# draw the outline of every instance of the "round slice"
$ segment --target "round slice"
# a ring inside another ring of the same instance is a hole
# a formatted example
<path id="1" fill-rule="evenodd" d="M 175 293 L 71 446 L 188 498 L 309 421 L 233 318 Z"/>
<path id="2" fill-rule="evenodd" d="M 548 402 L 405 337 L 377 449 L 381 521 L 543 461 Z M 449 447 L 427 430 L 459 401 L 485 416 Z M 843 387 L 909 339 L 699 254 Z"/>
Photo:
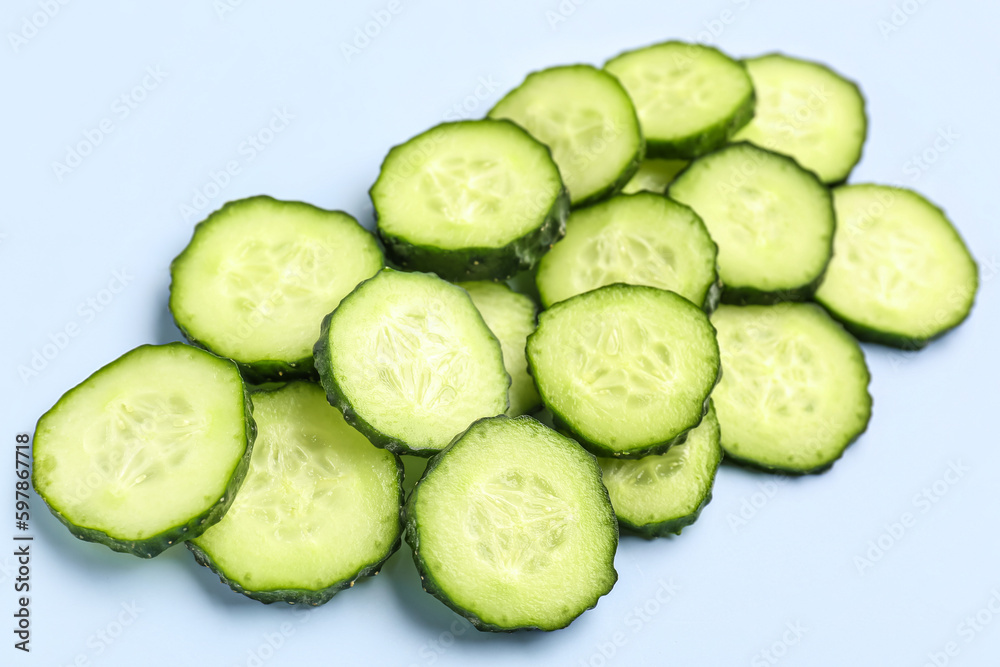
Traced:
<path id="1" fill-rule="evenodd" d="M 815 297 L 828 311 L 861 339 L 916 350 L 960 323 L 969 315 L 978 287 L 978 272 L 976 264 L 958 233 L 943 211 L 913 191 L 881 185 L 864 184 L 839 187 L 833 191 L 838 226 L 834 241 L 834 256 Z"/>
<path id="2" fill-rule="evenodd" d="M 425 589 L 482 630 L 507 631 L 522 629 L 554 630 L 563 628 L 610 591 L 617 578 L 613 563 L 618 541 L 617 523 L 595 459 L 577 444 L 528 417 L 499 417 L 477 421 L 453 445 L 433 459 L 411 494 L 406 508 L 406 536 Z"/>
<path id="3" fill-rule="evenodd" d="M 622 193 L 630 194 L 642 191 L 654 192 L 658 194 L 664 194 L 668 186 L 675 178 L 690 162 L 683 160 L 650 158 L 642 161 L 638 170 L 627 184 L 622 189 Z"/>
<path id="4" fill-rule="evenodd" d="M 527 336 L 535 330 L 537 315 L 536 304 L 527 296 L 513 291 L 506 284 L 483 281 L 477 281 L 458 284 L 469 293 L 469 295 L 490 329 L 500 342 L 507 372 L 511 377 L 507 415 L 514 417 L 533 411 L 542 404 L 528 371 L 525 350 Z"/>
<path id="5" fill-rule="evenodd" d="M 719 273 L 724 285 L 722 300 L 729 303 L 768 303 L 804 300 L 812 295 L 830 261 L 835 225 L 834 212 L 830 192 L 812 173 L 800 167 L 793 159 L 744 143 L 730 145 L 693 162 L 669 187 L 669 196 L 693 208 L 703 220 L 718 247 Z"/>
<path id="6" fill-rule="evenodd" d="M 623 53 L 607 62 L 604 67 L 621 81 L 634 102 L 647 143 L 647 153 L 651 157 L 690 159 L 708 152 L 722 145 L 753 117 L 755 100 L 753 85 L 743 65 L 710 46 L 671 41 Z"/>
<path id="7" fill-rule="evenodd" d="M 563 234 L 570 201 L 549 149 L 511 121 L 486 119 L 441 124 L 392 149 L 384 160 L 379 177 L 370 192 L 378 222 L 378 232 L 391 259 L 403 268 L 436 273 L 447 280 L 507 279 L 519 271 L 533 267 L 538 258 Z"/>
<path id="8" fill-rule="evenodd" d="M 528 339 L 527 351 L 529 366 L 543 401 L 554 415 L 555 423 L 598 456 L 634 458 L 660 453 L 680 442 L 701 422 L 708 406 L 708 398 L 720 375 L 719 352 L 713 328 L 703 310 L 675 293 L 651 287 L 614 284 L 561 301 L 540 315 L 538 328 Z"/>
<path id="9" fill-rule="evenodd" d="M 234 590 L 264 603 L 283 602 L 317 605 L 327 602 L 336 592 L 353 585 L 359 577 L 377 574 L 383 562 L 399 547 L 401 534 L 402 466 L 394 454 L 374 447 L 329 404 L 321 387 L 311 382 L 294 382 L 275 390 L 253 393 L 254 413 L 259 431 L 246 478 L 232 505 L 221 521 L 187 544 L 201 564 L 209 566 Z"/>
<path id="10" fill-rule="evenodd" d="M 406 273 L 385 269 L 346 297 L 338 308 L 324 319 L 319 341 L 315 345 L 315 363 L 330 403 L 340 408 L 349 424 L 361 431 L 372 443 L 397 453 L 429 456 L 441 450 L 476 419 L 503 414 L 508 407 L 507 391 L 511 380 L 505 370 L 500 344 L 483 320 L 466 291 L 429 274 Z"/>
<path id="11" fill-rule="evenodd" d="M 323 317 L 336 307 L 344 296 L 383 267 L 383 256 L 374 237 L 345 212 L 324 210 L 301 202 L 279 201 L 264 195 L 228 203 L 197 226 L 191 242 L 171 265 L 170 309 L 179 328 L 191 342 L 237 362 L 249 381 L 260 382 L 315 375 L 311 351 Z"/>
<path id="12" fill-rule="evenodd" d="M 603 479 L 621 526 L 646 538 L 662 537 L 671 534 L 680 534 L 683 528 L 694 523 L 711 498 L 716 472 L 722 458 L 720 443 L 720 430 L 714 409 L 711 405 L 701 424 L 690 432 L 685 442 L 673 446 L 665 454 L 633 459 L 598 459 L 603 471 Z"/>
<path id="13" fill-rule="evenodd" d="M 523 83 L 505 96 L 489 113 L 489 118 L 506 118 L 527 129 L 533 136 L 550 147 L 574 207 L 596 201 L 619 190 L 634 174 L 645 151 L 645 144 L 632 101 L 618 80 L 606 72 L 587 65 L 572 65 L 551 68 L 529 74 Z"/>
<path id="14" fill-rule="evenodd" d="M 799 474 L 820 472 L 830 467 L 866 428 L 871 414 L 871 398 L 867 389 L 870 377 L 862 351 L 855 339 L 815 304 L 784 303 L 773 306 L 722 306 L 712 315 L 722 355 L 723 377 L 712 396 L 721 428 L 721 444 L 727 455 L 738 461 L 767 470 Z"/>
<path id="15" fill-rule="evenodd" d="M 33 486 L 57 518 L 79 539 L 105 544 L 112 549 L 142 557 L 154 557 L 174 543 L 195 537 L 224 516 L 244 478 L 251 456 L 255 427 L 245 386 L 235 363 L 178 342 L 160 346 L 142 345 L 104 367 L 65 394 L 38 422 L 33 445 Z"/>
<path id="16" fill-rule="evenodd" d="M 721 290 L 716 269 L 717 248 L 700 218 L 689 208 L 658 194 L 643 192 L 632 195 L 620 195 L 590 207 L 572 212 L 567 225 L 567 233 L 540 262 L 536 276 L 536 282 L 543 305 L 548 306 L 576 295 L 613 283 L 626 283 L 668 289 L 709 310 L 716 304 Z"/>
<path id="17" fill-rule="evenodd" d="M 777 54 L 769 54 L 744 61 L 757 93 L 756 113 L 752 121 L 734 136 L 735 141 L 748 141 L 774 151 L 792 156 L 804 167 L 815 172 L 824 183 L 844 182 L 860 158 L 867 131 L 867 122 L 864 99 L 857 85 L 821 64 Z"/>

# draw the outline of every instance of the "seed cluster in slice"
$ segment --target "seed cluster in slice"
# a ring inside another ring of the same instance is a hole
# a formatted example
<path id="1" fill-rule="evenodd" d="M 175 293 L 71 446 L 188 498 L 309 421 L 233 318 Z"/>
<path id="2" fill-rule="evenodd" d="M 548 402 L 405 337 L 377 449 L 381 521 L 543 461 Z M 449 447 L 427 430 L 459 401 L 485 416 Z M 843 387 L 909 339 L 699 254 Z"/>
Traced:
<path id="1" fill-rule="evenodd" d="M 717 469 L 721 461 L 720 430 L 714 409 L 712 405 L 699 426 L 692 430 L 684 442 L 673 446 L 663 454 L 634 459 L 598 458 L 603 472 L 603 482 L 607 488 L 620 525 L 647 538 L 659 537 L 671 534 L 680 534 L 683 528 L 695 522 L 703 509 L 710 501 Z"/>
<path id="2" fill-rule="evenodd" d="M 613 562 L 618 540 L 617 523 L 595 459 L 575 443 L 528 417 L 501 417 L 477 421 L 454 444 L 433 459 L 408 500 L 406 512 L 406 536 L 426 589 L 481 629 L 490 630 L 539 629 L 552 630 L 563 628 L 612 589 L 617 577 Z"/>
<path id="3" fill-rule="evenodd" d="M 941 210 L 913 191 L 881 185 L 861 184 L 835 188 L 834 195 L 838 226 L 834 241 L 834 257 L 816 294 L 816 299 L 861 339 L 914 349 L 956 326 L 969 315 L 978 286 L 978 272 L 975 262 L 954 227 Z"/>
<path id="4" fill-rule="evenodd" d="M 102 368 L 66 394 L 39 421 L 35 434 L 33 484 L 57 518 L 77 537 L 107 545 L 114 550 L 152 558 L 176 542 L 195 537 L 223 516 L 242 482 L 249 462 L 255 431 L 244 384 L 234 363 L 193 347 L 176 343 L 160 346 L 142 345 Z"/>
<path id="5" fill-rule="evenodd" d="M 711 47 L 680 42 L 666 42 L 623 53 L 608 61 L 603 67 L 621 81 L 634 102 L 647 143 L 647 152 L 650 157 L 689 159 L 708 152 L 722 145 L 753 116 L 755 100 L 753 84 L 743 65 Z"/>
<path id="6" fill-rule="evenodd" d="M 672 290 L 696 304 L 711 309 L 717 301 L 720 290 L 716 268 L 717 249 L 701 219 L 690 208 L 658 194 L 644 192 L 631 195 L 619 195 L 593 206 L 572 212 L 567 224 L 567 233 L 542 259 L 537 270 L 536 281 L 542 302 L 546 306 L 603 286 L 621 282 Z"/>
<path id="7" fill-rule="evenodd" d="M 722 356 L 723 376 L 713 396 L 722 434 L 722 447 L 731 458 L 765 469 L 799 473 L 817 472 L 829 467 L 866 428 L 871 414 L 871 399 L 867 389 L 870 377 L 859 343 L 815 304 L 786 303 L 773 306 L 722 306 L 712 315 Z"/>
<path id="8" fill-rule="evenodd" d="M 527 129 L 533 136 L 550 147 L 574 206 L 578 206 L 598 200 L 617 191 L 631 178 L 644 154 L 645 146 L 635 109 L 629 96 L 614 76 L 588 65 L 572 65 L 550 68 L 529 74 L 523 83 L 505 96 L 489 113 L 489 118 L 507 118 Z"/>
<path id="9" fill-rule="evenodd" d="M 384 160 L 379 177 L 370 192 L 377 218 L 378 232 L 391 259 L 404 269 L 433 272 L 449 280 L 507 279 L 519 271 L 533 267 L 538 258 L 563 234 L 569 199 L 549 149 L 511 121 L 488 119 L 441 124 L 392 149 Z"/>
<path id="10" fill-rule="evenodd" d="M 348 422 L 363 432 L 374 444 L 396 452 L 429 456 L 439 451 L 477 419 L 504 413 L 508 407 L 507 391 L 511 380 L 505 368 L 500 345 L 465 291 L 430 274 L 407 273 L 387 269 L 362 284 L 342 301 L 341 305 L 324 320 L 315 351 L 317 368 L 330 402 L 340 408 Z"/>
<path id="11" fill-rule="evenodd" d="M 322 317 L 336 307 L 345 295 L 384 266 L 383 258 L 374 236 L 344 212 L 323 210 L 304 203 L 280 201 L 264 195 L 231 202 L 198 225 L 190 243 L 171 265 L 170 309 L 178 326 L 193 343 L 236 361 L 249 379 L 260 382 L 313 375 L 312 350 Z"/>
<path id="12" fill-rule="evenodd" d="M 688 431 L 700 424 L 707 408 L 707 400 L 719 377 L 719 353 L 714 331 L 705 313 L 691 302 L 672 292 L 651 287 L 614 284 L 562 301 L 540 314 L 538 329 L 528 338 L 528 363 L 544 404 L 552 411 L 557 423 L 596 455 L 633 458 L 659 453 L 682 441 Z"/>
<path id="13" fill-rule="evenodd" d="M 525 350 L 527 336 L 536 329 L 537 307 L 530 297 L 513 291 L 505 284 L 482 281 L 459 283 L 467 292 L 488 326 L 500 342 L 507 372 L 511 377 L 507 415 L 514 417 L 533 411 L 540 406 L 541 402 L 528 371 Z"/>
<path id="14" fill-rule="evenodd" d="M 758 95 L 754 119 L 735 135 L 734 141 L 748 141 L 771 150 L 792 156 L 804 167 L 815 172 L 824 183 L 838 183 L 845 180 L 860 158 L 867 131 L 867 122 L 864 99 L 856 85 L 824 65 L 779 54 L 769 54 L 744 61 Z"/>
<path id="15" fill-rule="evenodd" d="M 744 143 L 730 145 L 694 161 L 669 187 L 669 196 L 693 208 L 703 220 L 718 247 L 719 273 L 724 285 L 723 301 L 731 303 L 770 303 L 786 300 L 803 300 L 811 296 L 830 259 L 835 225 L 834 211 L 829 191 L 812 173 L 801 168 L 793 159 Z"/>
<path id="16" fill-rule="evenodd" d="M 374 447 L 344 420 L 341 414 L 327 403 L 323 389 L 314 383 L 296 382 L 271 391 L 256 392 L 252 397 L 259 431 L 246 479 L 224 519 L 187 544 L 201 563 L 209 566 L 233 589 L 259 601 L 322 604 L 361 577 L 374 574 L 399 545 L 402 526 L 400 521 L 402 468 L 394 454 Z"/>

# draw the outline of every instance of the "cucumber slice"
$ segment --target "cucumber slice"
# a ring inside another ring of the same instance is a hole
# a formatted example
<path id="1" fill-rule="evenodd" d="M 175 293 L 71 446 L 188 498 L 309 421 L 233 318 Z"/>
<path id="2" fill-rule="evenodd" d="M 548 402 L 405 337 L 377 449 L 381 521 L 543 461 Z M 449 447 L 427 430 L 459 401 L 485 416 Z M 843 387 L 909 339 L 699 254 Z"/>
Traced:
<path id="1" fill-rule="evenodd" d="M 651 157 L 690 159 L 706 153 L 722 145 L 752 118 L 755 104 L 753 84 L 744 66 L 716 49 L 709 46 L 670 41 L 623 53 L 607 62 L 604 67 L 621 81 L 634 102 L 647 143 L 647 154 Z"/>
<path id="2" fill-rule="evenodd" d="M 744 143 L 727 146 L 692 163 L 669 187 L 669 196 L 692 207 L 701 217 L 718 246 L 719 273 L 724 285 L 722 300 L 728 303 L 769 303 L 809 299 L 816 288 L 831 257 L 835 220 L 831 194 L 814 174 L 800 167 L 793 159 Z"/>
<path id="3" fill-rule="evenodd" d="M 598 456 L 633 458 L 662 453 L 671 446 L 684 441 L 688 431 L 700 424 L 708 406 L 708 397 L 719 378 L 720 358 L 714 330 L 703 310 L 677 294 L 652 287 L 614 284 L 564 300 L 540 315 L 538 329 L 527 339 L 528 364 L 544 403 L 553 413 L 555 424 Z"/>
<path id="4" fill-rule="evenodd" d="M 466 290 L 488 326 L 500 342 L 506 370 L 511 379 L 507 416 L 515 417 L 533 411 L 542 404 L 528 371 L 525 350 L 527 336 L 535 330 L 538 310 L 531 298 L 513 291 L 505 284 L 482 281 L 458 284 Z"/>
<path id="5" fill-rule="evenodd" d="M 652 158 L 643 160 L 634 176 L 622 189 L 622 193 L 630 194 L 642 191 L 648 191 L 663 195 L 674 178 L 690 163 L 685 160 L 677 160 Z"/>
<path id="6" fill-rule="evenodd" d="M 965 320 L 972 307 L 978 287 L 978 267 L 957 231 L 942 210 L 911 190 L 879 185 L 865 184 L 839 187 L 833 191 L 838 227 L 834 240 L 834 257 L 816 294 L 816 299 L 854 334 L 864 340 L 916 350 Z"/>
<path id="7" fill-rule="evenodd" d="M 465 291 L 430 274 L 406 273 L 386 269 L 359 286 L 323 321 L 320 337 L 315 347 L 315 363 L 330 403 L 340 408 L 349 424 L 361 431 L 372 443 L 398 454 L 429 456 L 438 452 L 475 420 L 504 413 L 508 406 L 507 392 L 511 380 L 505 369 L 500 345 Z"/>
<path id="8" fill-rule="evenodd" d="M 171 265 L 170 309 L 180 330 L 194 344 L 236 361 L 249 381 L 255 382 L 313 376 L 312 349 L 321 321 L 357 284 L 375 274 L 385 263 L 375 238 L 345 212 L 320 209 L 305 203 L 280 201 L 264 195 L 228 203 L 196 227 L 192 240 Z"/>
<path id="9" fill-rule="evenodd" d="M 352 586 L 359 577 L 377 574 L 383 562 L 399 547 L 401 534 L 402 466 L 394 454 L 374 447 L 329 404 L 321 387 L 309 382 L 294 382 L 275 390 L 259 392 L 251 395 L 259 431 L 246 479 L 224 519 L 187 544 L 200 564 L 209 566 L 233 590 L 265 603 L 284 602 L 317 605 L 327 602 L 338 591 Z"/>
<path id="10" fill-rule="evenodd" d="M 548 145 L 568 190 L 572 206 L 579 206 L 599 200 L 618 191 L 634 174 L 646 150 L 634 105 L 625 90 L 616 78 L 605 72 L 588 65 L 571 65 L 551 68 L 529 74 L 522 84 L 506 95 L 488 114 L 490 118 L 506 118 L 522 126 L 540 141 Z"/>
<path id="11" fill-rule="evenodd" d="M 733 141 L 748 141 L 774 151 L 792 156 L 804 167 L 815 172 L 824 183 L 844 182 L 860 159 L 867 132 L 867 120 L 864 99 L 857 85 L 824 65 L 779 54 L 768 54 L 744 61 L 757 93 L 756 113 L 752 121 L 734 136 Z"/>
<path id="12" fill-rule="evenodd" d="M 114 550 L 146 558 L 156 556 L 174 543 L 197 536 L 223 516 L 246 475 L 256 431 L 245 386 L 234 363 L 178 342 L 162 346 L 142 345 L 105 366 L 65 394 L 37 423 L 33 451 L 33 485 L 52 512 L 78 538 L 106 545 Z"/>
<path id="13" fill-rule="evenodd" d="M 547 307 L 557 302 L 602 286 L 620 282 L 672 290 L 696 304 L 711 310 L 717 302 L 721 289 L 716 270 L 717 248 L 701 219 L 690 208 L 658 194 L 644 192 L 631 195 L 619 195 L 599 204 L 573 212 L 567 224 L 567 233 L 542 259 L 537 270 L 536 281 L 542 303 Z"/>
<path id="14" fill-rule="evenodd" d="M 511 121 L 486 119 L 441 124 L 392 149 L 384 160 L 379 177 L 370 192 L 378 222 L 378 232 L 390 257 L 402 268 L 436 273 L 447 280 L 507 279 L 521 270 L 532 268 L 539 257 L 562 235 L 570 202 L 549 149 Z"/>
<path id="15" fill-rule="evenodd" d="M 799 474 L 821 472 L 831 466 L 866 428 L 871 414 L 871 399 L 867 388 L 871 378 L 858 342 L 815 304 L 784 303 L 773 306 L 721 306 L 711 317 L 717 330 L 724 374 L 713 395 L 721 431 L 721 442 L 726 454 L 735 460 L 767 470 Z"/>
<path id="16" fill-rule="evenodd" d="M 602 458 L 598 459 L 603 472 L 603 479 L 621 526 L 646 538 L 662 537 L 671 534 L 680 534 L 683 528 L 694 523 L 711 498 L 716 472 L 721 461 L 720 428 L 712 404 L 700 425 L 691 431 L 686 441 L 670 448 L 665 454 L 627 460 Z"/>
<path id="17" fill-rule="evenodd" d="M 446 450 L 432 460 L 411 494 L 406 507 L 406 536 L 425 589 L 482 630 L 507 631 L 522 629 L 562 629 L 611 590 L 618 577 L 613 562 L 618 542 L 617 523 L 595 459 L 571 441 L 528 417 L 499 417 L 477 421 Z"/>

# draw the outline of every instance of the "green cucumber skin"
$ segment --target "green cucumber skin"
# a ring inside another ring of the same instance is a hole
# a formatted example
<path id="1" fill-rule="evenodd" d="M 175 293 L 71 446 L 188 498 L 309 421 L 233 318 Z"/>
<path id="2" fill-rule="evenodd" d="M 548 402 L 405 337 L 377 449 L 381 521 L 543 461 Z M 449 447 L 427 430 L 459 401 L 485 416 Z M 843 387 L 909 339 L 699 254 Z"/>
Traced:
<path id="1" fill-rule="evenodd" d="M 521 626 L 510 628 L 496 625 L 484 621 L 475 614 L 455 604 L 434 577 L 425 567 L 419 554 L 420 544 L 417 519 L 413 510 L 420 486 L 420 482 L 439 464 L 442 457 L 466 432 L 455 437 L 449 445 L 431 458 L 423 474 L 412 489 L 403 511 L 405 519 L 404 539 L 411 548 L 413 560 L 418 571 L 424 591 L 432 595 L 458 614 L 470 622 L 479 631 L 510 633 L 521 630 L 540 630 L 546 632 L 554 631 L 567 627 L 575 618 L 569 620 L 566 624 L 556 628 L 546 629 L 535 626 Z M 614 554 L 617 550 L 617 539 L 616 548 L 611 555 L 610 568 L 614 576 L 608 589 L 600 594 L 599 599 L 610 592 L 619 577 L 614 567 Z M 515 418 L 510 418 L 503 415 L 493 418 L 484 419 L 534 419 L 525 415 Z M 602 473 L 595 457 L 592 464 L 597 467 L 598 476 Z M 593 605 L 584 610 L 581 614 L 596 607 L 597 601 Z M 610 497 L 605 487 L 604 492 L 610 506 Z M 482 419 L 473 423 L 469 428 L 482 421 Z"/>
<path id="2" fill-rule="evenodd" d="M 875 329 L 851 320 L 826 304 L 818 302 L 836 320 L 848 331 L 858 339 L 862 341 L 900 349 L 906 351 L 916 351 L 924 348 L 931 342 L 940 338 L 960 325 L 970 316 L 972 308 L 959 320 L 934 333 L 927 337 L 912 337 Z M 976 289 L 978 291 L 978 273 Z"/>
<path id="3" fill-rule="evenodd" d="M 257 429 L 252 415 L 253 409 L 249 390 L 244 383 L 245 445 L 244 453 L 234 470 L 221 497 L 206 511 L 185 523 L 175 526 L 145 540 L 124 540 L 113 537 L 102 531 L 76 525 L 71 522 L 41 494 L 38 494 L 55 517 L 78 539 L 102 544 L 118 552 L 131 554 L 143 558 L 152 558 L 175 544 L 198 536 L 221 519 L 232 503 L 247 474 Z M 62 402 L 61 398 L 48 412 L 54 411 Z M 181 346 L 185 344 L 174 342 L 166 346 Z M 229 359 L 217 357 L 232 364 Z M 138 349 L 152 345 L 141 345 Z M 100 370 L 89 377 L 94 377 Z M 33 473 L 33 487 L 35 482 Z"/>
<path id="4" fill-rule="evenodd" d="M 318 606 L 326 603 L 342 590 L 353 587 L 360 578 L 378 575 L 383 565 L 401 546 L 403 523 L 402 507 L 404 499 L 402 486 L 403 476 L 403 466 L 398 456 L 394 456 L 397 468 L 400 512 L 397 537 L 382 559 L 375 563 L 361 569 L 350 577 L 319 590 L 297 589 L 278 589 L 259 591 L 246 589 L 237 582 L 228 578 L 206 552 L 189 540 L 186 545 L 200 565 L 207 567 L 219 577 L 221 581 L 234 591 L 265 604 L 280 602 L 313 606 Z"/>
<path id="5" fill-rule="evenodd" d="M 568 191 L 564 187 L 545 216 L 543 224 L 505 246 L 497 248 L 475 248 L 445 249 L 416 245 L 400 237 L 388 234 L 378 226 L 378 233 L 388 256 L 396 265 L 405 270 L 433 273 L 446 280 L 454 282 L 482 280 L 507 280 L 520 271 L 532 268 L 537 262 L 564 234 L 570 206 Z"/>
<path id="6" fill-rule="evenodd" d="M 265 359 L 248 362 L 234 360 L 246 382 L 253 384 L 261 384 L 274 381 L 283 382 L 297 379 L 318 381 L 319 377 L 314 366 L 312 356 L 308 356 L 292 361 Z M 196 225 L 192 239 L 196 235 L 199 228 L 209 223 L 213 218 L 232 206 L 258 200 L 269 200 L 277 203 L 318 208 L 306 202 L 277 200 L 267 195 L 259 195 L 252 197 L 228 202 Z M 174 315 L 174 309 L 170 308 L 172 319 L 184 338 L 192 345 L 216 354 L 211 348 L 191 334 Z M 188 247 L 172 260 L 170 268 L 171 277 L 174 275 L 174 266 L 183 260 L 188 251 Z M 384 250 L 376 235 L 375 240 L 383 252 L 382 267 L 385 266 Z M 350 214 L 340 210 L 330 212 L 344 213 L 354 219 Z M 173 291 L 171 282 L 171 300 Z"/>
<path id="7" fill-rule="evenodd" d="M 319 382 L 325 391 L 329 403 L 341 411 L 346 422 L 363 434 L 373 445 L 387 450 L 397 455 L 409 455 L 427 458 L 435 455 L 441 450 L 430 448 L 413 448 L 407 443 L 381 432 L 359 415 L 341 388 L 331 370 L 332 366 L 329 345 L 329 334 L 331 322 L 336 310 L 326 316 L 321 325 L 319 338 L 314 347 L 314 363 L 319 376 Z M 371 278 L 360 283 L 345 299 L 358 290 L 370 280 L 378 276 L 381 272 Z M 483 321 L 484 328 L 500 347 L 500 342 Z M 504 411 L 509 408 L 509 396 Z M 471 297 L 464 293 L 471 303 Z M 510 380 L 508 375 L 508 393 Z"/>
<path id="8" fill-rule="evenodd" d="M 754 116 L 756 104 L 756 94 L 752 85 L 749 94 L 742 100 L 735 113 L 727 119 L 708 128 L 703 132 L 670 141 L 660 141 L 646 137 L 646 157 L 669 159 L 694 159 L 719 148 L 726 144 L 731 136 L 751 121 Z M 719 50 L 701 43 L 700 46 L 720 52 Z M 738 64 L 746 71 L 743 61 L 733 60 Z M 609 60 L 613 60 L 632 51 L 626 51 Z M 675 44 L 687 45 L 686 43 L 674 41 Z"/>
<path id="9" fill-rule="evenodd" d="M 702 511 L 712 499 L 712 493 L 710 490 L 700 504 L 691 514 L 663 522 L 646 524 L 641 525 L 632 523 L 625 519 L 619 517 L 618 521 L 623 531 L 633 534 L 648 540 L 652 540 L 673 535 L 680 535 L 684 528 L 696 522 Z"/>

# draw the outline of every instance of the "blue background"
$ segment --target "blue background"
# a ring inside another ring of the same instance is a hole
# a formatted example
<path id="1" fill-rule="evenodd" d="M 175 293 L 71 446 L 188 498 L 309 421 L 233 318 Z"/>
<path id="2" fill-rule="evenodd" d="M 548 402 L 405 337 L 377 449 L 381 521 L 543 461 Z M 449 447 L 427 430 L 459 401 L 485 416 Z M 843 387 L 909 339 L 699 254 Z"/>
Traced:
<path id="1" fill-rule="evenodd" d="M 922 665 L 953 641 L 953 665 L 994 665 L 1000 652 L 1000 619 L 984 609 L 1000 586 L 1000 450 L 997 446 L 1000 237 L 996 220 L 998 5 L 970 0 L 798 2 L 791 0 L 716 0 L 709 2 L 514 1 L 491 3 L 409 1 L 317 2 L 68 2 L 33 32 L 22 23 L 40 11 L 38 0 L 6 0 L 0 15 L 3 95 L 0 261 L 3 301 L 2 425 L 7 450 L 3 507 L 13 511 L 13 442 L 67 389 L 135 345 L 179 339 L 166 308 L 169 262 L 188 242 L 194 224 L 228 200 L 261 193 L 347 210 L 371 225 L 368 191 L 387 148 L 446 118 L 478 117 L 531 70 L 576 61 L 598 64 L 622 50 L 669 38 L 709 40 L 738 57 L 779 50 L 828 63 L 863 86 L 871 121 L 864 157 L 850 180 L 897 183 L 916 188 L 947 210 L 982 266 L 982 283 L 973 315 L 960 329 L 915 355 L 866 345 L 875 413 L 868 431 L 826 475 L 787 480 L 724 466 L 703 517 L 678 539 L 623 539 L 616 563 L 621 581 L 594 609 L 557 634 L 488 635 L 471 630 L 422 590 L 405 545 L 379 575 L 310 612 L 260 604 L 233 593 L 179 547 L 147 562 L 77 541 L 32 497 L 32 653 L 15 652 L 9 628 L 15 604 L 8 518 L 1 520 L 0 556 L 0 664 L 196 664 L 228 667 L 260 664 L 497 665 Z M 98 144 L 67 172 L 60 168 L 70 147 L 87 141 Z M 346 50 L 374 16 L 384 21 L 374 36 Z M 276 111 L 292 118 L 267 135 Z M 913 515 L 902 535 L 892 525 Z M 37 375 L 25 375 L 37 351 Z"/>

